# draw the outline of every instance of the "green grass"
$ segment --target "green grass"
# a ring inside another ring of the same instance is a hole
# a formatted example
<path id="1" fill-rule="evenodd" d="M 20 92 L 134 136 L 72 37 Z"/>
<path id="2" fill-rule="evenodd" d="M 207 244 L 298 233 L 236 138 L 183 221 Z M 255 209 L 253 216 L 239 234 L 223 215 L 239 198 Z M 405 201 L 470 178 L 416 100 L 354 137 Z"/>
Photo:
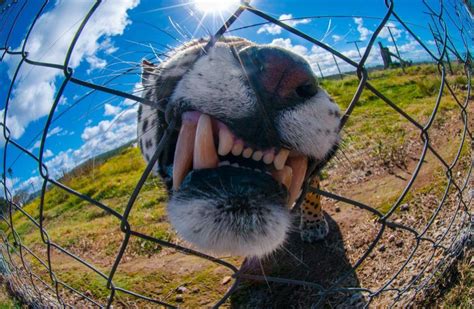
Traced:
<path id="1" fill-rule="evenodd" d="M 21 304 L 20 303 L 16 298 L 12 298 L 7 288 L 3 278 L 0 278 L 0 309 L 17 309 L 22 308 Z"/>
<path id="2" fill-rule="evenodd" d="M 51 240 L 91 262 L 97 264 L 102 271 L 108 272 L 122 243 L 123 234 L 120 230 L 120 221 L 105 211 L 57 187 L 53 187 L 45 194 L 44 211 L 44 226 Z M 365 151 L 381 165 L 396 161 L 403 163 L 407 155 L 403 150 L 409 141 L 419 137 L 419 131 L 392 108 L 368 90 L 364 90 L 351 115 L 343 133 L 344 148 L 356 151 Z M 97 161 L 88 161 L 60 179 L 65 185 L 102 203 L 122 214 L 136 185 L 146 165 L 137 148 L 124 147 Z M 403 74 L 400 69 L 370 72 L 369 82 L 383 94 L 417 121 L 424 125 L 432 111 L 440 82 L 434 66 L 422 65 L 407 68 L 407 74 Z M 139 268 L 135 270 L 120 267 L 113 282 L 121 287 L 144 293 L 149 296 L 160 297 L 168 295 L 183 282 L 198 282 L 205 296 L 215 301 L 226 288 L 219 285 L 222 275 L 217 269 L 215 264 L 209 264 L 189 273 L 178 274 L 172 266 L 159 269 Z M 148 177 L 133 207 L 128 220 L 132 230 L 166 241 L 177 241 L 177 237 L 167 221 L 165 207 L 167 199 L 166 191 L 158 178 Z M 62 280 L 78 289 L 91 291 L 95 297 L 104 300 L 109 294 L 103 278 L 90 271 L 86 271 L 71 259 L 62 256 L 58 272 Z M 335 100 L 343 110 L 348 107 L 359 83 L 358 79 L 354 76 L 339 80 L 323 80 L 321 84 Z M 44 246 L 37 228 L 20 212 L 16 212 L 13 217 L 14 226 L 24 245 L 32 247 L 39 256 L 45 258 Z M 161 245 L 132 236 L 127 247 L 126 256 L 140 260 L 146 264 L 149 258 L 166 256 Z M 383 213 L 388 210 L 399 194 L 396 184 L 391 180 L 382 185 L 374 183 L 372 189 L 382 191 L 374 202 Z M 415 199 L 416 195 L 431 190 L 438 190 L 444 179 L 442 166 L 427 165 L 433 177 L 430 183 L 416 188 L 405 199 Z M 438 125 L 450 120 L 450 111 L 456 108 L 456 102 L 446 94 L 441 103 L 436 121 Z M 466 80 L 459 74 L 448 78 L 454 89 L 461 96 Z M 34 218 L 39 218 L 39 197 L 24 206 L 24 210 Z M 199 307 L 202 294 L 186 296 L 186 306 Z M 360 188 L 365 195 L 372 188 L 368 185 Z M 333 178 L 332 182 L 337 182 L 338 178 Z M 40 266 L 32 260 L 32 265 Z M 453 149 L 444 149 L 447 153 Z M 160 286 L 159 291 L 153 290 Z M 6 229 L 4 223 L 1 228 Z"/>

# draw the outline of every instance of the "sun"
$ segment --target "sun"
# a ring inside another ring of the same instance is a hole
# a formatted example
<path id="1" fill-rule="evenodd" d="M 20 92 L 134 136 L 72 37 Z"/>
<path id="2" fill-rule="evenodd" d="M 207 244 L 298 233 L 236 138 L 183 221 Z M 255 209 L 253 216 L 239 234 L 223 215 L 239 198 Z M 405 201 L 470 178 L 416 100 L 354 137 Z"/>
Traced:
<path id="1" fill-rule="evenodd" d="M 238 0 L 195 0 L 194 3 L 198 9 L 202 11 L 207 14 L 208 13 L 217 13 L 225 11 L 229 11 L 232 8 L 238 5 L 241 2 Z"/>

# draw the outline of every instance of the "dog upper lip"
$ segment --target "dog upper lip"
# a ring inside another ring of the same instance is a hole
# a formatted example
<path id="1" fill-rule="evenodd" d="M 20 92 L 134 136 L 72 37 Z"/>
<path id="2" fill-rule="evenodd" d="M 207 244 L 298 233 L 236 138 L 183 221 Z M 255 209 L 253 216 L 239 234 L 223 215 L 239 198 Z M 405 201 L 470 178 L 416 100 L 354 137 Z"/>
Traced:
<path id="1" fill-rule="evenodd" d="M 195 111 L 189 111 L 182 114 L 182 123 L 176 144 L 173 165 L 173 189 L 178 190 L 184 178 L 192 170 L 215 168 L 219 167 L 219 156 L 222 157 L 230 155 L 237 156 L 241 156 L 246 160 L 262 161 L 265 165 L 265 171 L 271 174 L 275 180 L 284 185 L 288 190 L 290 194 L 289 202 L 292 204 L 298 195 L 305 176 L 307 165 L 307 158 L 303 156 L 284 148 L 277 150 L 273 148 L 261 150 L 255 150 L 246 144 L 243 140 L 236 137 L 223 122 L 217 120 L 206 114 Z"/>

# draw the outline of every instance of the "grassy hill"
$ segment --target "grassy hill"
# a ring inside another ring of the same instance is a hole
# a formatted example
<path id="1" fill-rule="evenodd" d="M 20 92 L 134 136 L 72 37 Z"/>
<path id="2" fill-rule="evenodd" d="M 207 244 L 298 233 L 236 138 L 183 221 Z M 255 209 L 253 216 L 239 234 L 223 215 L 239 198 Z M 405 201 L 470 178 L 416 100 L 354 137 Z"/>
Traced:
<path id="1" fill-rule="evenodd" d="M 344 144 L 341 151 L 323 172 L 323 188 L 362 201 L 383 211 L 387 211 L 403 189 L 420 152 L 419 130 L 371 92 L 365 89 L 343 132 Z M 192 308 L 210 305 L 222 296 L 230 285 L 224 280 L 231 272 L 216 264 L 182 254 L 143 239 L 131 237 L 113 283 L 122 288 L 138 292 L 145 295 Z M 105 274 L 109 273 L 124 238 L 118 219 L 97 207 L 54 186 L 45 194 L 44 209 L 44 228 L 48 231 L 49 239 L 95 266 Z M 122 213 L 145 167 L 138 149 L 128 146 L 118 150 L 111 156 L 105 156 L 98 162 L 84 164 L 61 179 L 62 183 Z M 405 75 L 400 69 L 370 72 L 370 83 L 420 123 L 426 123 L 432 112 L 440 83 L 436 67 L 431 65 L 407 67 Z M 129 223 L 134 230 L 160 239 L 177 243 L 181 242 L 167 221 L 165 208 L 167 197 L 160 180 L 149 176 L 130 214 Z M 59 279 L 103 303 L 110 293 L 106 286 L 106 280 L 70 257 L 53 248 L 51 252 L 52 268 Z M 452 160 L 459 145 L 461 125 L 457 103 L 446 90 L 430 133 L 432 142 L 447 160 Z M 445 178 L 442 165 L 435 161 L 433 155 L 428 155 L 426 165 L 420 173 L 421 180 L 407 198 L 407 202 L 421 200 L 423 194 L 441 195 Z M 13 214 L 14 227 L 23 243 L 42 259 L 47 260 L 46 247 L 36 226 L 19 211 Z M 333 97 L 343 110 L 348 106 L 359 83 L 357 77 L 351 76 L 341 80 L 324 80 L 320 83 Z M 461 98 L 464 94 L 467 82 L 458 67 L 457 75 L 447 77 L 453 89 Z M 119 291 L 114 305 L 142 304 L 141 300 Z M 49 277 L 43 266 L 32 255 L 27 255 L 27 260 L 42 278 L 49 283 Z M 24 211 L 35 219 L 39 218 L 39 197 L 24 207 Z M 344 223 L 344 217 L 339 222 L 335 203 L 328 201 L 328 211 L 338 223 Z M 242 261 L 238 258 L 223 257 L 228 261 L 237 265 Z M 462 149 L 462 156 L 469 157 L 469 146 Z M 74 296 L 65 296 L 75 302 Z M 459 172 L 467 165 L 463 162 Z M 6 224 L 2 224 L 1 228 L 7 230 Z"/>

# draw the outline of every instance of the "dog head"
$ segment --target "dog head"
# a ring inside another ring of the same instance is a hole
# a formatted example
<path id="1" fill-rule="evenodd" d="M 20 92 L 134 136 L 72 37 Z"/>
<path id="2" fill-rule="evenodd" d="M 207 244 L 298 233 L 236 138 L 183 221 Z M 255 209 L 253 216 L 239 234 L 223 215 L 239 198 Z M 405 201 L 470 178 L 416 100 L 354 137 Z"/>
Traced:
<path id="1" fill-rule="evenodd" d="M 148 161 L 153 156 L 164 133 L 171 122 L 176 123 L 176 129 L 170 133 L 169 140 L 160 153 L 155 170 L 163 179 L 170 192 L 168 211 L 170 221 L 181 237 L 205 251 L 250 256 L 263 256 L 272 252 L 283 244 L 291 223 L 290 208 L 299 196 L 310 164 L 326 162 L 338 146 L 340 115 L 338 107 L 318 84 L 310 65 L 301 57 L 285 49 L 257 44 L 238 38 L 224 38 L 205 50 L 207 40 L 195 41 L 176 49 L 166 61 L 157 66 L 145 61 L 143 65 L 142 83 L 147 101 L 156 102 L 157 106 L 140 105 L 138 120 L 138 136 L 143 155 Z"/>

